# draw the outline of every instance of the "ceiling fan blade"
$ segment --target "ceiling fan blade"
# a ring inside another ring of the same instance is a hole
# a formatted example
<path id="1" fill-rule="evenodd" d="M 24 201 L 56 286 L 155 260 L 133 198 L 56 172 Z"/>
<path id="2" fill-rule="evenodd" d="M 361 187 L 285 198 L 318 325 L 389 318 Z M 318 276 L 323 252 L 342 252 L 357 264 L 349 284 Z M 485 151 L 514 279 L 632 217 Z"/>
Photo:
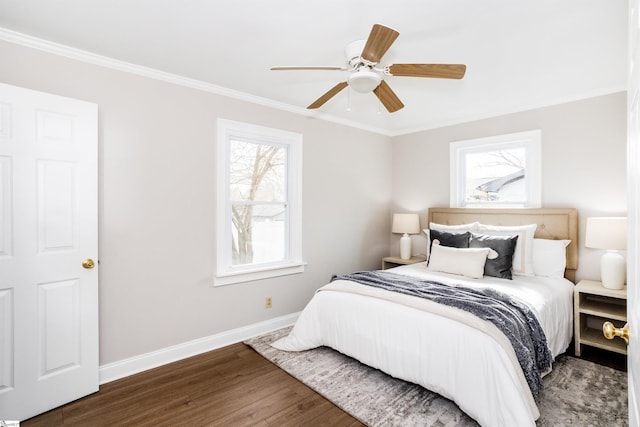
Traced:
<path id="1" fill-rule="evenodd" d="M 405 106 L 404 105 L 386 82 L 383 80 L 375 90 L 373 91 L 378 98 L 388 111 L 392 113 L 401 109 Z"/>
<path id="2" fill-rule="evenodd" d="M 361 54 L 361 57 L 367 61 L 374 63 L 378 63 L 395 40 L 400 35 L 397 31 L 379 24 L 374 24 L 372 29 Z"/>
<path id="3" fill-rule="evenodd" d="M 464 77 L 466 70 L 466 65 L 462 64 L 392 64 L 387 67 L 390 74 L 394 76 L 401 76 L 424 77 L 439 78 L 460 79 Z"/>
<path id="4" fill-rule="evenodd" d="M 336 85 L 307 107 L 307 109 L 315 109 L 321 106 L 338 93 L 347 86 L 348 86 L 348 82 L 341 82 Z"/>
<path id="5" fill-rule="evenodd" d="M 269 69 L 274 71 L 301 70 L 334 70 L 343 71 L 348 69 L 343 66 L 276 66 Z"/>

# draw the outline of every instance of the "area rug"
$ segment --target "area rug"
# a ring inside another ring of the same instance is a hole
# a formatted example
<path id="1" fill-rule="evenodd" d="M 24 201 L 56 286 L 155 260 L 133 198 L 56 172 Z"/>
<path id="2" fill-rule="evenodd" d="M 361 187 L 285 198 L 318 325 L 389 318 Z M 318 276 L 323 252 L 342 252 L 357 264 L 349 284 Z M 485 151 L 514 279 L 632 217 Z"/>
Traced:
<path id="1" fill-rule="evenodd" d="M 420 386 L 394 378 L 327 347 L 323 347 L 302 352 L 286 352 L 275 349 L 269 344 L 288 333 L 291 328 L 285 328 L 244 342 L 264 357 L 307 385 L 368 426 L 423 426 L 456 427 L 479 426 L 476 422 L 460 410 L 455 403 Z M 556 359 L 553 371 L 544 378 L 544 390 L 535 398 L 541 414 L 537 426 L 628 426 L 627 387 L 627 373 L 570 356 L 562 355 Z"/>

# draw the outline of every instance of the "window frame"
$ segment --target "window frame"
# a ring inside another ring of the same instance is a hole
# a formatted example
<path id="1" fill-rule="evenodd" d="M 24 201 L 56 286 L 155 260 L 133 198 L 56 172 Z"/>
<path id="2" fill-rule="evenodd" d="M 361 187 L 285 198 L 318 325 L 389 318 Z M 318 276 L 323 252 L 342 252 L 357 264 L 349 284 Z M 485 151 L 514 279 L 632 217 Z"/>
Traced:
<path id="1" fill-rule="evenodd" d="M 541 154 L 541 130 L 526 131 L 468 140 L 457 141 L 450 144 L 450 207 L 499 208 L 541 208 L 541 179 L 542 175 Z M 466 190 L 465 186 L 466 180 L 465 155 L 513 148 L 525 148 L 526 152 L 525 178 L 526 198 L 525 203 L 505 203 L 504 201 L 471 203 L 465 201 Z"/>
<path id="2" fill-rule="evenodd" d="M 226 285 L 264 279 L 303 272 L 305 264 L 302 259 L 302 134 L 240 122 L 218 118 L 216 149 L 217 154 L 216 233 L 216 272 L 214 278 L 214 286 Z M 267 145 L 277 145 L 285 147 L 287 151 L 286 178 L 286 189 L 285 259 L 278 262 L 233 266 L 231 252 L 231 232 L 232 228 L 231 201 L 229 189 L 230 161 L 230 140 L 234 138 L 248 140 Z"/>

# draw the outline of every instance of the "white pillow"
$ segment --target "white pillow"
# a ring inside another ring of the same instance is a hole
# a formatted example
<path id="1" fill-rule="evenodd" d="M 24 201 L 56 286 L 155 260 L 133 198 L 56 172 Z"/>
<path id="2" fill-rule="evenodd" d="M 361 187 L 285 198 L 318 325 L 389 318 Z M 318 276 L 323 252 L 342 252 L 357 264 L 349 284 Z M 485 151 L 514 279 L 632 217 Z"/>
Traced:
<path id="1" fill-rule="evenodd" d="M 533 254 L 532 261 L 534 274 L 538 276 L 563 278 L 565 273 L 566 263 L 566 248 L 571 242 L 571 240 L 559 240 L 539 239 L 535 238 L 533 241 Z"/>
<path id="2" fill-rule="evenodd" d="M 428 270 L 453 274 L 461 275 L 473 278 L 482 278 L 483 276 L 485 263 L 490 251 L 490 248 L 453 248 L 434 244 L 432 249 L 427 268 Z"/>
<path id="3" fill-rule="evenodd" d="M 429 228 L 431 229 L 453 233 L 463 233 L 468 231 L 471 232 L 477 232 L 479 224 L 478 222 L 471 223 L 467 224 L 455 225 L 449 225 L 439 224 L 431 222 Z"/>
<path id="4" fill-rule="evenodd" d="M 538 224 L 533 224 L 518 226 L 498 226 L 479 224 L 479 234 L 503 236 L 512 236 L 517 234 L 519 236 L 516 245 L 513 258 L 513 265 L 512 270 L 515 275 L 534 276 L 532 261 L 534 235 Z"/>

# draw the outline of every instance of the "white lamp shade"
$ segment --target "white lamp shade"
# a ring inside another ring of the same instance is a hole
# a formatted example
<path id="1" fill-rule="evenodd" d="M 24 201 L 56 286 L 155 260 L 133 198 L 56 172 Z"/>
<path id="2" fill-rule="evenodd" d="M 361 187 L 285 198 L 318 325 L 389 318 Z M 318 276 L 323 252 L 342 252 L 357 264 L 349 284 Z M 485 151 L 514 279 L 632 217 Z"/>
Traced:
<path id="1" fill-rule="evenodd" d="M 418 214 L 399 214 L 397 213 L 393 215 L 392 233 L 407 234 L 415 234 L 420 233 L 420 223 Z"/>
<path id="2" fill-rule="evenodd" d="M 626 250 L 627 230 L 627 218 L 623 217 L 594 217 L 587 218 L 585 246 L 590 248 L 614 250 Z"/>
<path id="3" fill-rule="evenodd" d="M 627 219 L 623 217 L 595 217 L 587 219 L 585 246 L 590 248 L 599 249 L 605 249 L 608 251 L 601 257 L 601 279 L 603 287 L 611 289 L 622 289 L 626 281 L 626 263 L 624 257 L 618 251 L 626 250 L 627 232 Z"/>

